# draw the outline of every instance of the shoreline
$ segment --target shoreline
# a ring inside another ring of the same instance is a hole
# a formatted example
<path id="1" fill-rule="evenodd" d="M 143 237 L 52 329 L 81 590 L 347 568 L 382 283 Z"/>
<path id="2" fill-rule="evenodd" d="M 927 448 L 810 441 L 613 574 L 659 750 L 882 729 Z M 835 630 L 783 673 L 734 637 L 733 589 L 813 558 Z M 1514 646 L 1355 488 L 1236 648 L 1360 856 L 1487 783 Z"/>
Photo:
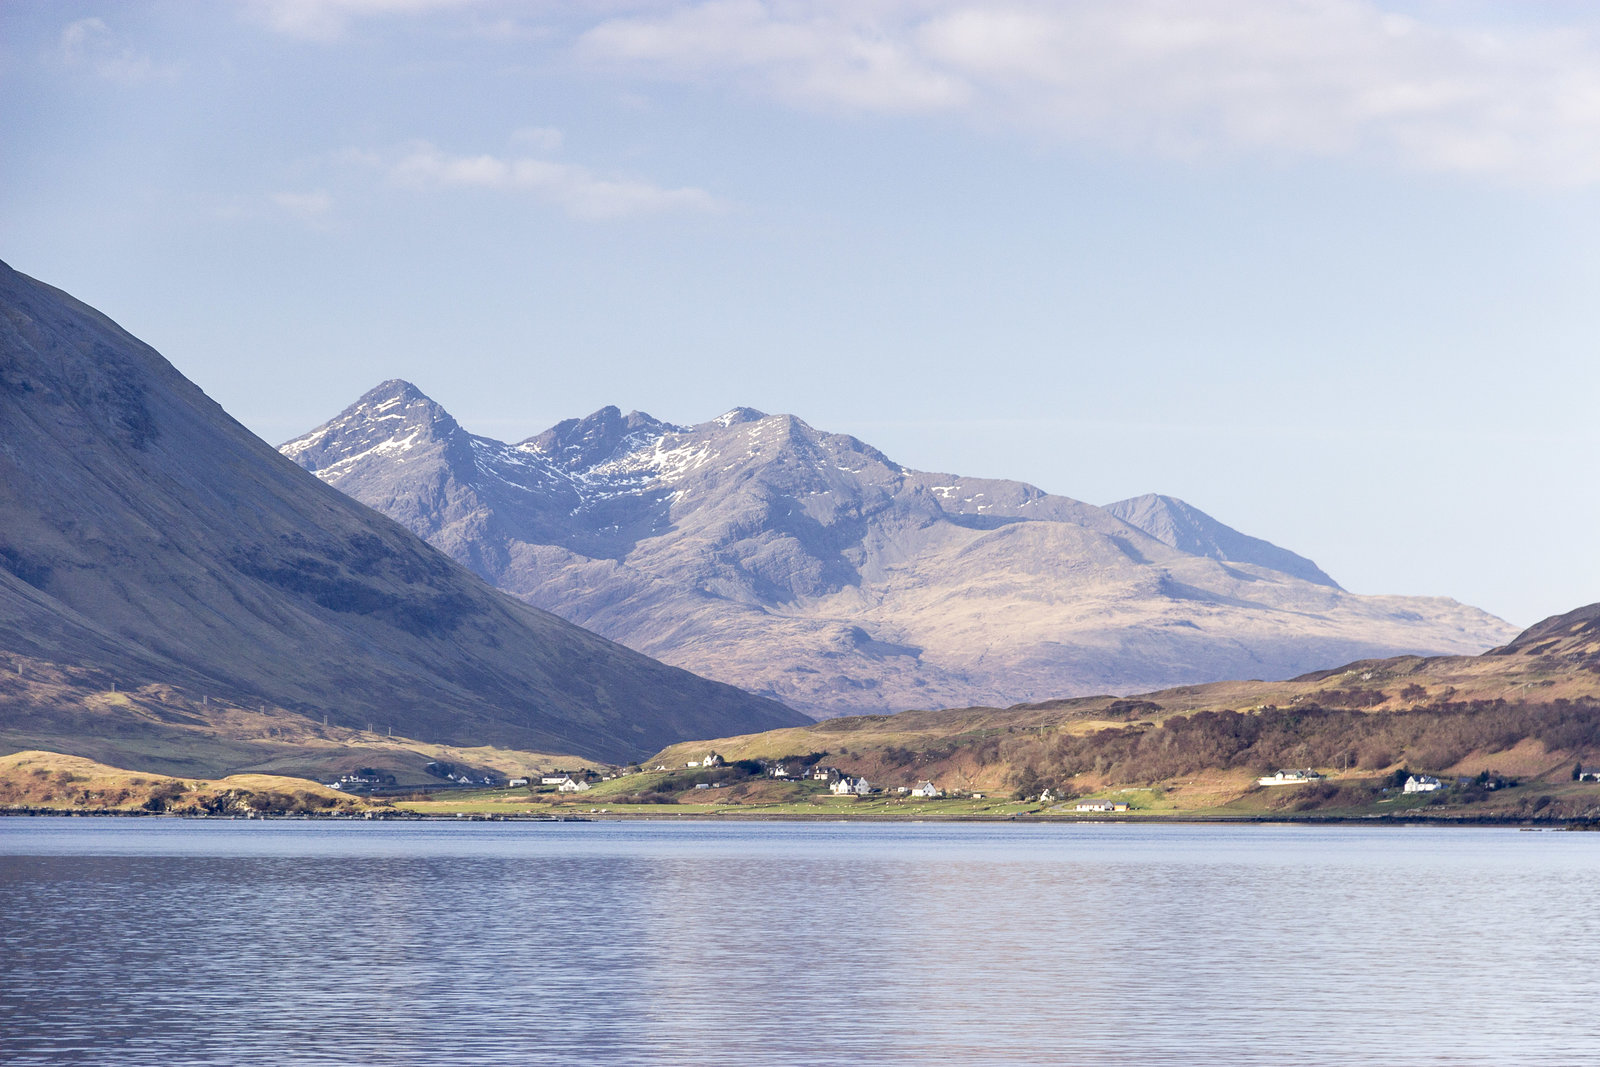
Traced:
<path id="1" fill-rule="evenodd" d="M 0 808 L 0 818 L 145 819 L 206 822 L 427 823 L 452 824 L 492 822 L 511 823 L 743 821 L 756 822 L 905 824 L 938 823 L 1063 825 L 1283 825 L 1397 827 L 1433 826 L 1494 827 L 1535 830 L 1600 831 L 1600 820 L 1568 819 L 1541 820 L 1507 816 L 1333 815 L 1310 817 L 1267 815 L 1171 815 L 1080 818 L 1073 815 L 1018 814 L 1012 815 L 957 814 L 893 815 L 851 815 L 840 813 L 751 813 L 725 812 L 661 813 L 593 812 L 562 814 L 509 813 L 432 813 L 392 812 L 351 815 L 289 814 L 233 815 L 174 814 L 137 811 L 84 811 Z"/>

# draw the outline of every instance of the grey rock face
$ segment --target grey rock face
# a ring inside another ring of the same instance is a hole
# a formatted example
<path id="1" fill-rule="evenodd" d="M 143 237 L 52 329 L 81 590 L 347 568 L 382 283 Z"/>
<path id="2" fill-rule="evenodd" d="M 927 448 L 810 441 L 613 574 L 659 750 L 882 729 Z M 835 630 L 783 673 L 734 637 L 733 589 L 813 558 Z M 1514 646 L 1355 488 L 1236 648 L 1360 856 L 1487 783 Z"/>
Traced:
<path id="1" fill-rule="evenodd" d="M 658 663 L 496 591 L 396 523 L 328 488 L 244 429 L 157 354 L 92 309 L 0 264 L 0 648 L 63 664 L 101 668 L 128 687 L 145 681 L 176 683 L 240 705 L 267 703 L 328 718 L 332 725 L 385 728 L 419 739 L 456 744 L 490 743 L 618 760 L 644 755 L 673 740 L 720 735 L 805 721 L 787 708 Z M 477 445 L 420 392 L 394 387 L 372 419 L 328 446 L 344 455 L 405 458 L 405 440 L 439 442 L 429 489 L 419 481 L 388 505 L 409 505 L 403 520 L 465 543 L 486 506 L 457 496 L 452 472 L 483 478 Z"/>
<path id="2" fill-rule="evenodd" d="M 1443 598 L 1359 597 L 1344 592 L 1308 560 L 1236 532 L 1177 501 L 1121 509 L 1121 515 L 1021 483 L 910 471 L 853 437 L 818 431 L 794 417 L 739 409 L 697 426 L 681 426 L 608 408 L 513 445 L 471 435 L 411 385 L 393 380 L 378 387 L 336 418 L 281 449 L 333 486 L 392 516 L 501 588 L 652 656 L 770 695 L 816 716 L 1018 702 L 1097 692 L 1132 692 L 1232 677 L 1288 677 L 1325 664 L 1401 652 L 1470 653 L 1510 639 L 1513 628 L 1490 615 Z"/>

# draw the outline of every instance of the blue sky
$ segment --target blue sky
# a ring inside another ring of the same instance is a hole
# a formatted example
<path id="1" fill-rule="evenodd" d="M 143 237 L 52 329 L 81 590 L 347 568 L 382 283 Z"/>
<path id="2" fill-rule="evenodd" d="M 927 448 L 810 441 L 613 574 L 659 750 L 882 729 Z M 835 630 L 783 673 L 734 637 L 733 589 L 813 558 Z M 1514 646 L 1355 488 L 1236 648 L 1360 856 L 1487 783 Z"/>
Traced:
<path id="1" fill-rule="evenodd" d="M 1386 3 L 1363 0 L 1122 0 L 1100 3 L 931 0 L 513 3 L 490 0 L 264 0 L 234 3 L 8 0 L 0 11 L 0 258 L 93 304 L 153 345 L 244 423 L 275 443 L 320 423 L 385 377 L 411 378 L 474 431 L 513 440 L 607 404 L 692 423 L 742 403 L 853 433 L 916 468 L 1022 479 L 1096 504 L 1154 490 L 1180 496 L 1232 525 L 1310 556 L 1353 591 L 1450 595 L 1522 623 L 1600 599 L 1596 459 L 1600 451 L 1600 14 L 1583 3 Z"/>

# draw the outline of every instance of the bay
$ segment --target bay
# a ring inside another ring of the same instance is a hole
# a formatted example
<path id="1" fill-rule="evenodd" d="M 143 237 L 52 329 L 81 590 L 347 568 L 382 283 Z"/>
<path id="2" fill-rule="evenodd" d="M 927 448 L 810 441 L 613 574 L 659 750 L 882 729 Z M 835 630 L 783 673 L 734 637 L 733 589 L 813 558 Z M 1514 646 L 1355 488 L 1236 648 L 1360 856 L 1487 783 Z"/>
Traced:
<path id="1" fill-rule="evenodd" d="M 1468 828 L 701 822 L 365 823 L 0 818 L 0 1061 L 9 1064 L 692 1064 L 1571 1064 L 1592 1058 L 1598 1041 L 1600 835 Z"/>

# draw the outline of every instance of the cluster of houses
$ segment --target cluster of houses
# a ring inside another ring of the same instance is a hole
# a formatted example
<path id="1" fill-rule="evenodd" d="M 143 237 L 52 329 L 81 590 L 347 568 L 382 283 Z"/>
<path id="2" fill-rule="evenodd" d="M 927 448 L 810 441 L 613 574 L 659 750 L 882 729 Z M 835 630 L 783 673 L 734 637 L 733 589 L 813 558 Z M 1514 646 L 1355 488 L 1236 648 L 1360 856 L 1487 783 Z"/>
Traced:
<path id="1" fill-rule="evenodd" d="M 1280 770 L 1273 775 L 1257 778 L 1258 785 L 1265 786 L 1295 785 L 1323 781 L 1325 776 L 1313 770 L 1301 770 Z M 1414 774 L 1407 777 L 1402 787 L 1402 793 L 1409 794 L 1437 792 L 1447 787 L 1439 777 L 1422 774 Z M 1489 791 L 1502 788 L 1508 783 L 1502 778 L 1488 773 L 1475 778 L 1459 778 L 1457 784 L 1463 786 L 1476 782 Z M 1579 774 L 1591 774 L 1600 782 L 1600 770 L 1585 772 L 1580 770 Z"/>
<path id="2" fill-rule="evenodd" d="M 873 787 L 866 777 L 851 775 L 836 767 L 824 765 L 803 765 L 794 761 L 775 760 L 761 762 L 763 772 L 770 778 L 793 781 L 806 779 L 828 783 L 829 792 L 836 796 L 864 797 L 883 794 L 883 790 Z M 896 796 L 920 799 L 937 799 L 946 796 L 945 792 L 929 779 L 912 786 L 897 786 L 893 791 Z M 1094 799 L 1079 801 L 1073 810 L 1080 813 L 1116 813 L 1130 811 L 1130 806 L 1127 802 Z M 725 766 L 725 759 L 714 751 L 699 759 L 686 761 L 684 767 L 691 769 Z M 1284 775 L 1295 776 L 1294 781 L 1308 781 L 1320 778 L 1314 771 L 1279 772 Z M 1054 804 L 1061 799 L 1054 791 L 1046 788 L 1038 799 L 1043 804 Z M 695 789 L 713 788 L 722 783 L 697 783 Z M 668 770 L 663 764 L 653 768 L 658 771 Z M 981 799 L 984 794 L 972 793 L 972 798 Z"/>
<path id="3" fill-rule="evenodd" d="M 808 765 L 787 760 L 761 760 L 760 764 L 765 775 L 773 779 L 791 781 L 809 780 L 827 783 L 830 793 L 837 796 L 865 797 L 881 793 L 882 790 L 874 788 L 866 777 L 851 775 L 836 767 L 824 765 Z M 931 799 L 943 797 L 943 791 L 930 781 L 924 781 L 913 787 L 901 786 L 896 789 L 897 795 Z M 726 762 L 720 754 L 714 751 L 701 758 L 684 762 L 688 769 L 723 767 Z M 722 783 L 696 783 L 695 789 L 714 788 Z M 668 769 L 663 765 L 657 765 L 654 769 L 661 772 Z"/>
<path id="4" fill-rule="evenodd" d="M 868 796 L 881 791 L 873 789 L 865 777 L 852 778 L 846 774 L 831 782 L 829 789 L 835 795 Z M 915 797 L 921 799 L 937 799 L 945 794 L 930 781 L 924 781 L 913 787 L 901 786 L 896 788 L 897 795 Z"/>
<path id="5" fill-rule="evenodd" d="M 378 774 L 374 772 L 363 773 L 358 772 L 340 776 L 337 780 L 324 783 L 327 787 L 336 790 L 351 792 L 362 792 L 394 782 L 393 777 Z"/>
<path id="6" fill-rule="evenodd" d="M 1461 788 L 1476 786 L 1487 791 L 1493 791 L 1515 784 L 1500 776 L 1491 772 L 1486 772 L 1476 777 L 1458 777 L 1454 784 Z M 1427 775 L 1410 775 L 1401 789 L 1405 793 L 1423 793 L 1434 792 L 1446 788 L 1446 784 L 1436 777 Z"/>

